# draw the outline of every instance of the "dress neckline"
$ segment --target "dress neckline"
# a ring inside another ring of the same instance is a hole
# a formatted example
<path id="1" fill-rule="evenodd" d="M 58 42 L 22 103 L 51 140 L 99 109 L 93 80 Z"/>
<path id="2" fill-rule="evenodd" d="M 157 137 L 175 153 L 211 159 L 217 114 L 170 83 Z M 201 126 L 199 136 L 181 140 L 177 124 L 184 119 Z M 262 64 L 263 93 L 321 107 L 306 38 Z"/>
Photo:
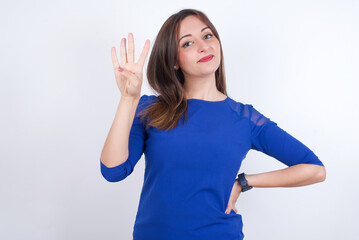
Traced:
<path id="1" fill-rule="evenodd" d="M 205 100 L 201 99 L 191 98 L 192 99 L 187 99 L 187 101 L 192 102 L 190 101 L 195 102 L 211 103 L 220 103 L 225 102 L 229 99 L 228 95 L 224 100 L 214 101 Z"/>

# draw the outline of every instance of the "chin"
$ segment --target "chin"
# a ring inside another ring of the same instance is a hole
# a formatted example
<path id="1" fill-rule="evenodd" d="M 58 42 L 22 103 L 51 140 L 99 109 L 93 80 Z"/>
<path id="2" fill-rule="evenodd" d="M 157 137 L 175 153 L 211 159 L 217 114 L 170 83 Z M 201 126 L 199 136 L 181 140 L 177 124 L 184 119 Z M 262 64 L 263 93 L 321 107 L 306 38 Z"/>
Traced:
<path id="1" fill-rule="evenodd" d="M 216 70 L 212 71 L 204 72 L 200 72 L 196 75 L 198 76 L 205 77 L 206 76 L 210 76 L 215 74 Z"/>
<path id="2" fill-rule="evenodd" d="M 217 71 L 219 67 L 212 67 L 214 68 L 210 68 L 199 70 L 198 72 L 202 73 L 200 74 L 203 75 L 208 75 L 213 74 Z"/>
<path id="3" fill-rule="evenodd" d="M 185 76 L 191 76 L 202 77 L 215 74 L 219 67 L 219 65 L 217 66 L 210 66 L 202 67 L 194 69 L 190 72 L 184 73 Z"/>

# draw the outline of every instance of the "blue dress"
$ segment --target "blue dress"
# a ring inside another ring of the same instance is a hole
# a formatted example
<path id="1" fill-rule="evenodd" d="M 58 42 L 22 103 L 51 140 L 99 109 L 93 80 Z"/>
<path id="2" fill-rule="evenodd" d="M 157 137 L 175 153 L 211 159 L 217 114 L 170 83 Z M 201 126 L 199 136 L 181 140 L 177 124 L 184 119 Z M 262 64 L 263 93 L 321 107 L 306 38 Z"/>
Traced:
<path id="1" fill-rule="evenodd" d="M 129 138 L 129 157 L 125 162 L 109 169 L 100 161 L 102 175 L 108 182 L 116 182 L 121 181 L 131 174 L 143 153 L 145 154 L 145 166 L 144 181 L 133 231 L 133 240 L 240 240 L 244 238 L 243 230 L 242 215 L 232 210 L 229 214 L 225 213 L 234 182 L 238 174 L 242 162 L 249 150 L 253 149 L 264 153 L 278 160 L 288 166 L 304 163 L 325 166 L 308 147 L 279 127 L 277 123 L 264 116 L 251 105 L 238 102 L 228 97 L 221 101 L 209 101 L 198 99 L 188 99 L 188 122 L 182 125 L 182 117 L 176 128 L 168 131 L 160 130 L 151 126 L 146 131 L 137 113 L 157 100 L 157 95 L 142 95 L 138 105 Z"/>

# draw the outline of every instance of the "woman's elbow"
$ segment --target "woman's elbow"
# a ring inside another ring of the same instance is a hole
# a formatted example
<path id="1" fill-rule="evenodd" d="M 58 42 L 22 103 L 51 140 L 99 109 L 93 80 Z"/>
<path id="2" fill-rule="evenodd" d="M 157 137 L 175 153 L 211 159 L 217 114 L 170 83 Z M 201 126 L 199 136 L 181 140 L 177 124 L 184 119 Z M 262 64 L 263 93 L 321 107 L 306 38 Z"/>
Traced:
<path id="1" fill-rule="evenodd" d="M 326 170 L 324 166 L 320 166 L 318 170 L 317 175 L 318 182 L 322 182 L 326 180 Z"/>

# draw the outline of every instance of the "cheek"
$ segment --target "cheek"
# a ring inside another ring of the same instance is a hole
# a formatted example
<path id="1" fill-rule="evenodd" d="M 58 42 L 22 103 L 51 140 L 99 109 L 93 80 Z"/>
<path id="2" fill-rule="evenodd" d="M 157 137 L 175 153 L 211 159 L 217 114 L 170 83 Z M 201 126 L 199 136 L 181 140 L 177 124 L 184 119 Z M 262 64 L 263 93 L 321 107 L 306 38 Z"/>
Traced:
<path id="1" fill-rule="evenodd" d="M 220 62 L 221 54 L 221 49 L 220 44 L 217 40 L 216 47 L 216 51 L 218 56 L 220 57 L 218 58 Z"/>
<path id="2" fill-rule="evenodd" d="M 183 52 L 178 55 L 179 63 L 180 65 L 184 66 L 190 62 L 191 60 L 191 54 L 188 52 Z"/>
<path id="3" fill-rule="evenodd" d="M 220 52 L 220 48 L 221 48 L 219 41 L 217 40 L 215 44 L 216 46 L 217 52 Z"/>

